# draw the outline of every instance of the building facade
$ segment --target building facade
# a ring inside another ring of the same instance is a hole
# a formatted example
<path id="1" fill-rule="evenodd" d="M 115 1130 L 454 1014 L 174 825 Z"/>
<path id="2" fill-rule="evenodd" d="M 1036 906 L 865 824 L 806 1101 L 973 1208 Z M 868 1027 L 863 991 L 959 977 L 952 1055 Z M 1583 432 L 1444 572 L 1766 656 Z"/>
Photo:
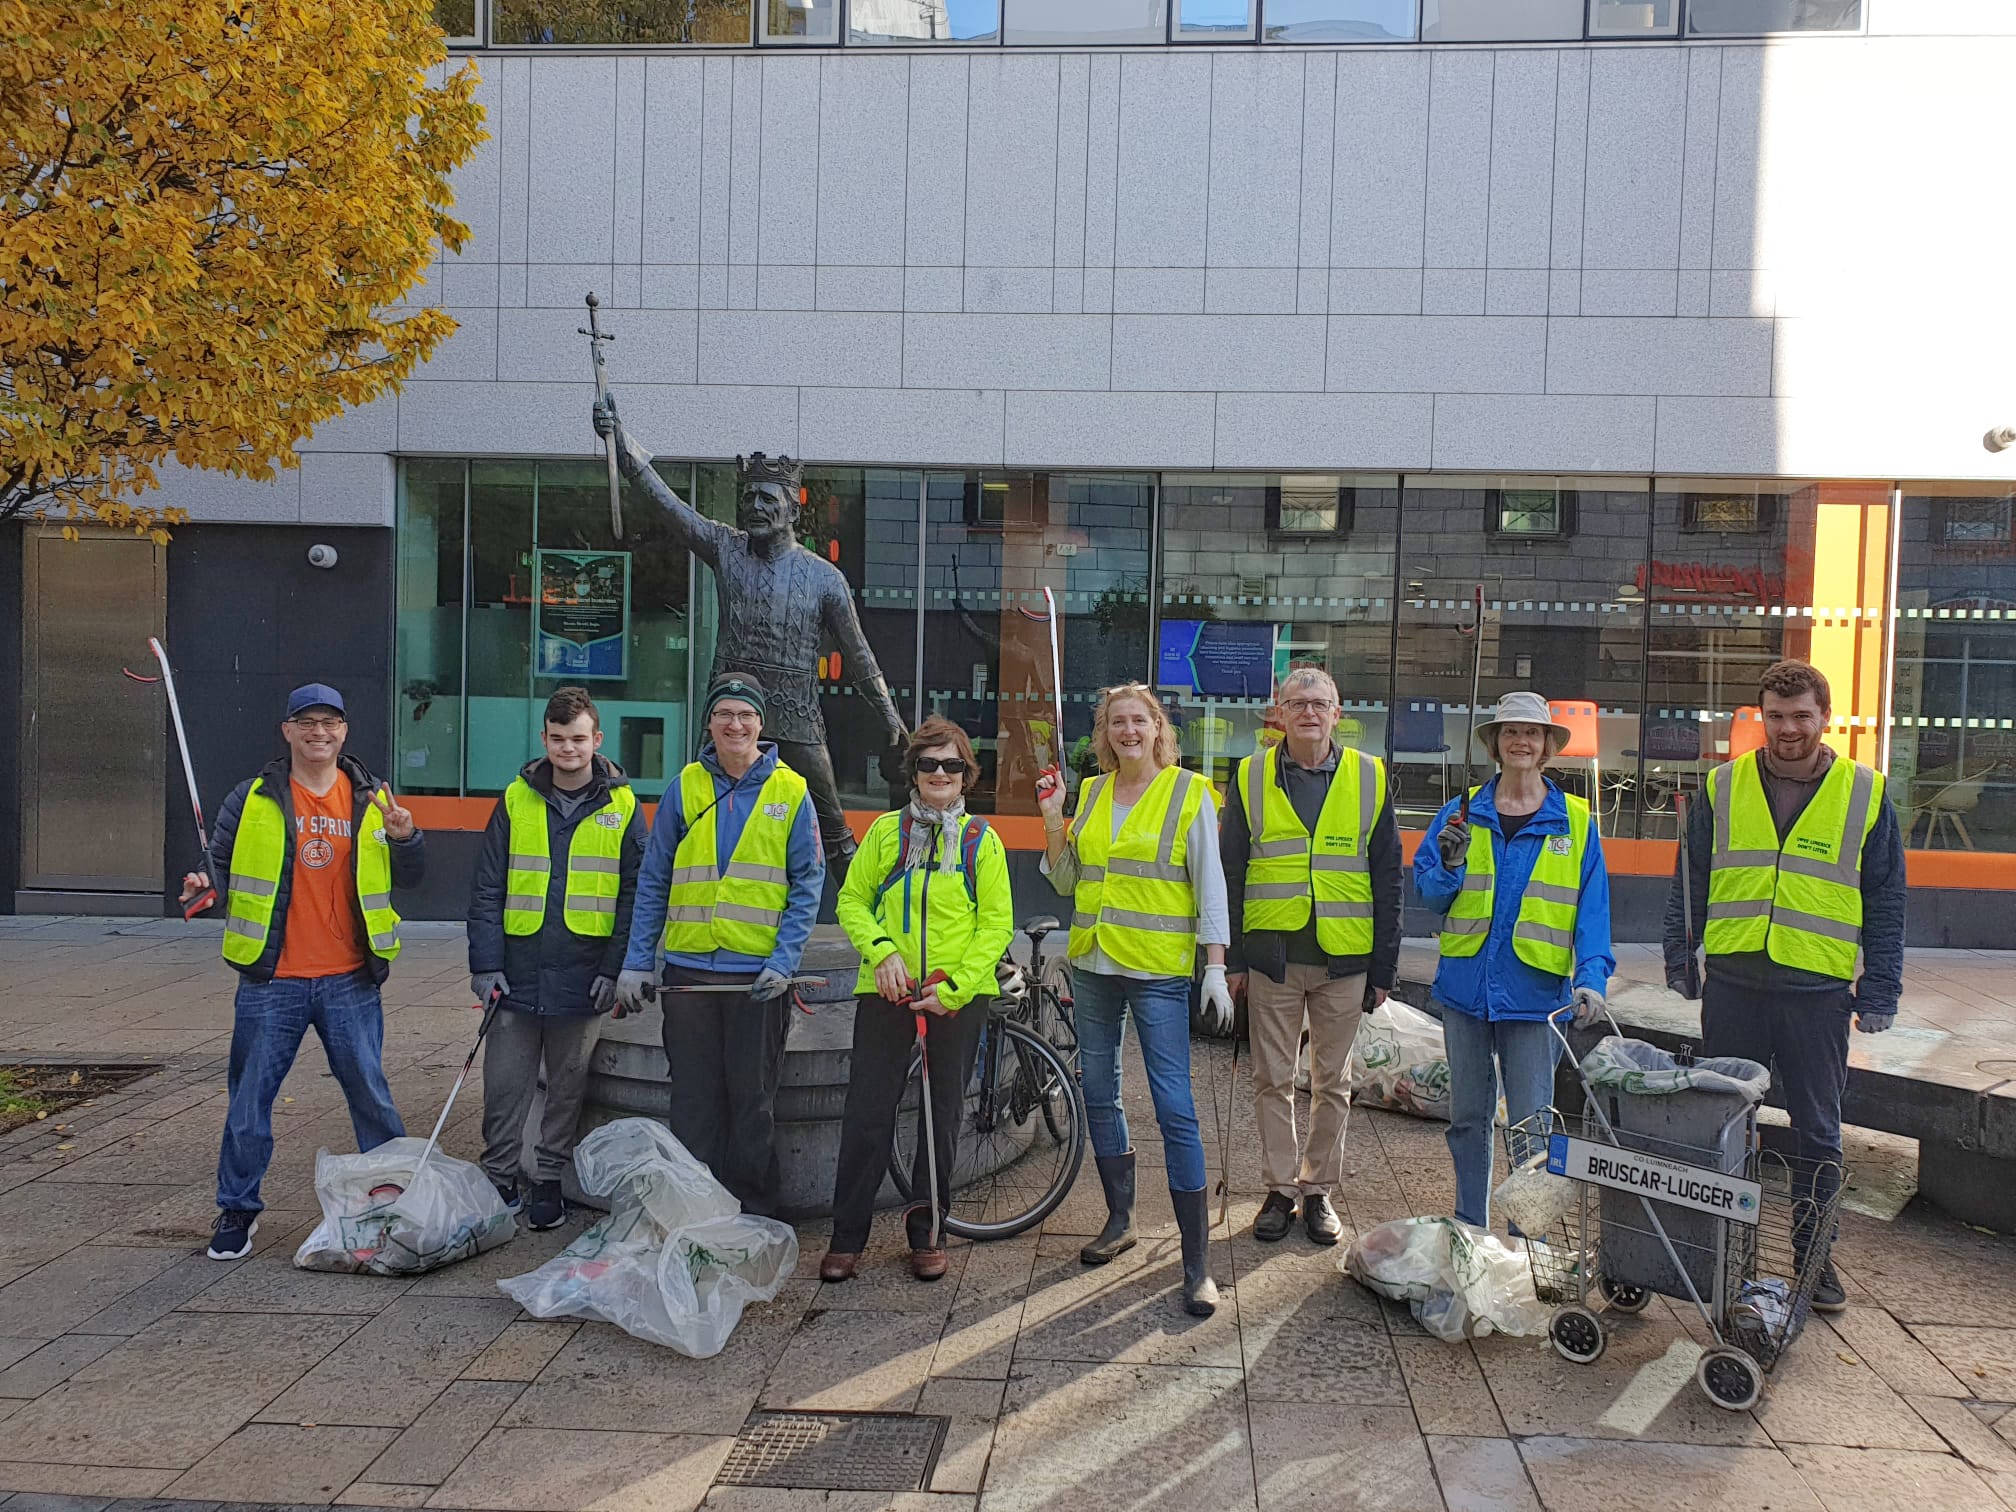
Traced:
<path id="1" fill-rule="evenodd" d="M 460 330 L 398 396 L 322 429 L 274 486 L 180 473 L 161 496 L 192 517 L 168 548 L 121 547 L 140 602 L 176 648 L 206 798 L 271 752 L 279 692 L 312 676 L 354 689 L 353 747 L 415 802 L 437 845 L 425 911 L 456 915 L 477 828 L 535 741 L 539 707 L 559 682 L 585 680 L 602 702 L 609 750 L 654 797 L 693 749 L 694 690 L 712 658 L 713 586 L 638 498 L 616 539 L 590 408 L 584 294 L 597 293 L 624 422 L 696 508 L 727 518 L 737 453 L 786 452 L 809 462 L 802 537 L 844 569 L 899 708 L 960 719 L 988 769 L 978 800 L 1014 845 L 1036 844 L 1029 780 L 1053 744 L 1044 588 L 1063 610 L 1065 749 L 1081 758 L 1098 689 L 1139 678 L 1172 702 L 1187 762 L 1220 779 L 1263 735 L 1272 677 L 1298 659 L 1327 665 L 1345 693 L 1344 738 L 1391 756 L 1404 824 L 1418 826 L 1463 779 L 1472 654 L 1482 634 L 1483 699 L 1523 686 L 1577 707 L 1563 781 L 1594 798 L 1626 901 L 1620 934 L 1646 938 L 1672 861 L 1676 797 L 1753 739 L 1756 673 L 1780 654 L 1810 657 L 1834 683 L 1836 746 L 1884 768 L 1911 828 L 1918 939 L 1985 938 L 1981 890 L 2016 890 L 2016 452 L 1985 449 L 1983 431 L 2016 422 L 2008 251 L 2016 208 L 2000 181 L 2016 7 L 1976 0 L 1148 0 L 644 6 L 450 1 L 441 14 L 478 65 L 491 138 L 455 180 L 470 244 L 437 264 L 423 292 Z M 71 815 L 104 801 L 100 777 L 65 765 L 61 720 L 19 749 L 15 897 L 24 908 L 149 890 L 59 853 L 52 781 Z M 173 875 L 192 852 L 170 748 L 145 694 L 127 698 L 118 791 L 152 785 L 107 825 Z M 73 570 L 34 530 L 18 538 L 20 702 L 63 704 L 48 583 Z M 876 729 L 836 656 L 821 670 L 842 797 L 864 812 L 886 805 Z M 97 676 L 145 656 L 106 630 Z"/>

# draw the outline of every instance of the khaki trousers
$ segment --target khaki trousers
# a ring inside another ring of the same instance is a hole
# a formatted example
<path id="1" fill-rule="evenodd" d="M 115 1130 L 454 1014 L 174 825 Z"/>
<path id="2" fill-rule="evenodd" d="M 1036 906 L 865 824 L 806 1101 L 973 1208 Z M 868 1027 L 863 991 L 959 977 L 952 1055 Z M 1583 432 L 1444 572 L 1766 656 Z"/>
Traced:
<path id="1" fill-rule="evenodd" d="M 1366 975 L 1331 979 L 1325 966 L 1286 963 L 1286 982 L 1277 982 L 1257 970 L 1248 973 L 1248 1021 L 1263 1179 L 1270 1190 L 1290 1196 L 1328 1194 L 1341 1182 L 1349 1109 L 1351 1048 L 1362 1016 Z M 1310 1034 L 1311 1124 L 1306 1153 L 1298 1154 L 1294 1081 L 1305 1014 Z"/>

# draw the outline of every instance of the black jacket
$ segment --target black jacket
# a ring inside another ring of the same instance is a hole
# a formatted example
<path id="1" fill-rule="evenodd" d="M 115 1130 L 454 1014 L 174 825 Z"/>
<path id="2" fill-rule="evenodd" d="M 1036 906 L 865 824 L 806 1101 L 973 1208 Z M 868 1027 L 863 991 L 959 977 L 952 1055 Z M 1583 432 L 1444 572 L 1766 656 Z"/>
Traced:
<path id="1" fill-rule="evenodd" d="M 1370 956 L 1326 957 L 1330 978 L 1367 974 L 1369 987 L 1390 989 L 1395 983 L 1400 948 L 1403 858 L 1390 789 L 1367 842 L 1367 858 L 1373 893 L 1374 941 Z M 1290 934 L 1279 931 L 1243 931 L 1244 895 L 1252 835 L 1241 794 L 1230 792 L 1220 817 L 1220 843 L 1233 941 L 1226 955 L 1229 971 L 1257 970 L 1277 981 L 1285 980 Z M 1277 785 L 1282 781 L 1282 763 L 1275 767 Z M 1313 945 L 1313 920 L 1307 931 Z"/>
<path id="2" fill-rule="evenodd" d="M 251 981 L 271 981 L 283 946 L 295 856 L 296 823 L 291 798 L 291 756 L 282 755 L 253 777 L 238 784 L 224 800 L 211 835 L 208 870 L 222 900 L 229 881 L 230 859 L 246 799 L 255 780 L 263 783 L 262 792 L 274 798 L 282 808 L 284 850 L 271 924 L 264 950 L 253 964 L 234 967 Z M 424 835 L 418 830 L 404 841 L 388 837 L 393 888 L 416 887 L 423 879 L 425 867 Z M 351 783 L 353 830 L 362 824 L 369 802 L 382 783 L 358 761 L 345 754 L 337 762 Z M 366 969 L 375 983 L 382 983 L 389 974 L 389 962 L 366 950 Z M 360 941 L 366 937 L 362 908 L 352 888 L 352 905 Z"/>
<path id="3" fill-rule="evenodd" d="M 606 938 L 577 935 L 564 922 L 566 862 L 576 826 L 608 807 L 612 789 L 629 786 L 629 779 L 616 765 L 597 755 L 589 796 L 566 820 L 554 804 L 551 765 L 544 757 L 527 764 L 518 774 L 546 800 L 548 852 L 552 862 L 544 921 L 537 935 L 505 935 L 503 909 L 508 867 L 510 822 L 505 802 L 500 797 L 486 829 L 475 873 L 468 916 L 469 965 L 472 975 L 501 971 L 511 986 L 505 1005 L 522 1011 L 567 1015 L 591 1014 L 591 987 L 596 976 L 618 977 L 629 940 L 638 872 L 649 828 L 640 811 L 631 820 L 621 850 L 621 878 L 613 933 Z"/>

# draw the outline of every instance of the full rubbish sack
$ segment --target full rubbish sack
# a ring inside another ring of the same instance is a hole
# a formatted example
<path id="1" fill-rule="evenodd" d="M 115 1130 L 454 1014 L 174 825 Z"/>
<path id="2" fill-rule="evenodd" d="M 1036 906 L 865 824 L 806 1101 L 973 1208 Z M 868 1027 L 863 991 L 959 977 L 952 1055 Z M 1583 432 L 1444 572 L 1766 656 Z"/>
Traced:
<path id="1" fill-rule="evenodd" d="M 434 1150 L 415 1179 L 415 1170 L 429 1142 L 415 1137 L 400 1137 L 358 1155 L 318 1151 L 314 1185 L 324 1217 L 293 1257 L 294 1266 L 310 1270 L 397 1276 L 416 1274 L 465 1259 L 508 1242 L 516 1235 L 516 1222 L 479 1166 Z"/>
<path id="2" fill-rule="evenodd" d="M 635 1117 L 603 1125 L 582 1138 L 574 1153 L 577 1177 L 585 1193 L 608 1199 L 610 1212 L 539 1269 L 497 1284 L 536 1318 L 575 1317 L 607 1321 L 633 1335 L 697 1358 L 711 1357 L 723 1350 L 748 1303 L 772 1300 L 796 1269 L 798 1250 L 795 1232 L 783 1222 L 742 1214 L 738 1200 L 659 1122 Z"/>
<path id="3" fill-rule="evenodd" d="M 1353 1241 L 1339 1262 L 1339 1269 L 1381 1295 L 1407 1302 L 1416 1320 L 1434 1337 L 1452 1343 L 1496 1333 L 1518 1336 L 1545 1333 L 1549 1314 L 1535 1294 L 1528 1261 L 1493 1236 L 1448 1217 L 1418 1217 L 1389 1222 L 1366 1231 Z"/>
<path id="4" fill-rule="evenodd" d="M 1640 1096 L 1667 1096 L 1682 1092 L 1721 1093 L 1737 1097 L 1752 1105 L 1762 1101 L 1769 1089 L 1769 1069 L 1754 1060 L 1734 1057 L 1708 1057 L 1685 1061 L 1645 1041 L 1613 1035 L 1600 1040 L 1583 1060 L 1582 1071 L 1592 1086 Z"/>
<path id="5" fill-rule="evenodd" d="M 1352 1101 L 1361 1104 L 1446 1121 L 1451 1117 L 1450 1076 L 1442 1027 L 1435 1018 L 1392 997 L 1363 1015 L 1351 1055 Z"/>
<path id="6" fill-rule="evenodd" d="M 1577 1187 L 1569 1178 L 1551 1173 L 1546 1168 L 1548 1154 L 1545 1147 L 1524 1161 L 1497 1187 L 1492 1199 L 1493 1207 L 1525 1236 L 1541 1236 L 1564 1220 L 1576 1201 Z"/>

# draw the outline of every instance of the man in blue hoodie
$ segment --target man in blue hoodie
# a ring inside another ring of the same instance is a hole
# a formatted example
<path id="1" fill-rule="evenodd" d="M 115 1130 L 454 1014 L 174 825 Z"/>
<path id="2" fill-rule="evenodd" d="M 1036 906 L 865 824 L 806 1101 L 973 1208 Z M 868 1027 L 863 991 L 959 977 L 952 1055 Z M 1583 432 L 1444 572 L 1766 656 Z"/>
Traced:
<path id="1" fill-rule="evenodd" d="M 774 1107 L 791 1007 L 788 990 L 816 917 L 826 871 L 805 779 L 780 761 L 774 743 L 761 739 L 765 690 L 748 674 L 728 673 L 712 680 L 703 714 L 709 738 L 660 804 L 639 876 L 628 951 L 617 989 L 626 1007 L 638 1012 L 659 986 L 661 954 L 665 983 L 675 987 L 720 987 L 719 992 L 674 992 L 665 996 L 663 1034 L 669 1067 L 671 1132 L 754 1214 L 773 1216 L 777 1206 L 780 1172 L 773 1146 Z"/>

